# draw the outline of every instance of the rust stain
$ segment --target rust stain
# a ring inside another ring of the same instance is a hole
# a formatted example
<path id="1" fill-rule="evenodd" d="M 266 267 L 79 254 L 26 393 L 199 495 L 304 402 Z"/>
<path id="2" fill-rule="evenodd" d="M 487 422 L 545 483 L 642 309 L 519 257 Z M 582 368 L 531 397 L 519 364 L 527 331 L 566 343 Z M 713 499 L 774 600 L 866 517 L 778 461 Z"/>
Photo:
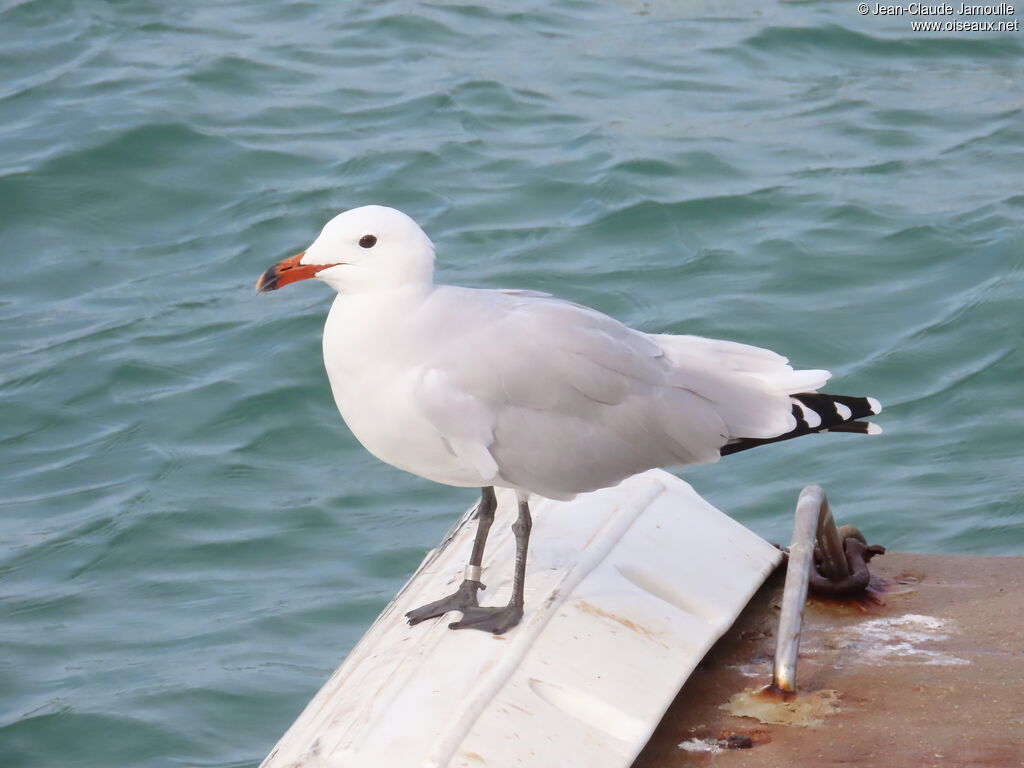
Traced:
<path id="1" fill-rule="evenodd" d="M 747 717 L 755 719 L 765 724 L 803 726 L 820 726 L 826 717 L 841 712 L 839 692 L 832 690 L 800 691 L 793 693 L 783 692 L 770 685 L 762 688 L 748 689 L 735 694 L 719 708 L 737 717 Z"/>
<path id="2" fill-rule="evenodd" d="M 872 575 L 868 586 L 863 593 L 854 596 L 842 597 L 835 597 L 809 593 L 807 603 L 824 607 L 839 608 L 854 608 L 865 614 L 871 613 L 877 609 L 885 606 L 884 596 L 887 591 L 888 582 L 876 576 Z"/>
<path id="3" fill-rule="evenodd" d="M 854 608 L 864 614 L 871 614 L 886 606 L 886 596 L 897 596 L 911 593 L 917 590 L 918 580 L 913 577 L 903 577 L 891 580 L 872 574 L 867 588 L 862 594 L 849 597 L 832 597 L 812 594 L 808 594 L 808 604 L 813 604 L 827 608 Z"/>
<path id="4" fill-rule="evenodd" d="M 793 701 L 797 695 L 795 691 L 786 691 L 776 686 L 774 682 L 752 692 L 751 696 L 765 699 L 766 700 L 776 700 L 784 702 Z"/>
<path id="5" fill-rule="evenodd" d="M 473 761 L 483 763 L 485 762 L 484 758 L 480 755 L 474 752 L 466 752 L 465 755 L 466 758 Z"/>
<path id="6" fill-rule="evenodd" d="M 627 618 L 604 610 L 584 600 L 579 600 L 576 605 L 580 611 L 606 619 L 613 621 L 628 629 L 641 635 L 667 649 L 669 646 L 657 638 L 654 632 L 650 629 L 634 622 Z"/>

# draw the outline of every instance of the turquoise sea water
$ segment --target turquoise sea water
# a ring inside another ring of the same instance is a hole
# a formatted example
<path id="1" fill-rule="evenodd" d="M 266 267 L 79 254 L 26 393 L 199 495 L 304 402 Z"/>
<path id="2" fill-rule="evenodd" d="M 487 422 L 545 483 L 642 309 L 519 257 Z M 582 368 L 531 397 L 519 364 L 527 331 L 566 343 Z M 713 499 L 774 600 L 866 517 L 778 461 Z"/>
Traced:
<path id="1" fill-rule="evenodd" d="M 0 4 L 0 236 L 3 258 L 0 456 L 0 763 L 14 767 L 254 766 L 460 511 L 475 499 L 474 491 L 433 485 L 376 462 L 352 439 L 335 412 L 320 359 L 320 330 L 332 296 L 312 282 L 256 298 L 252 282 L 271 263 L 304 247 L 335 211 L 371 202 L 394 205 L 416 217 L 439 246 L 440 280 L 471 285 L 544 289 L 599 308 L 641 329 L 725 337 L 777 349 L 801 366 L 831 368 L 834 392 L 875 395 L 885 403 L 882 437 L 823 436 L 765 448 L 682 473 L 704 496 L 769 539 L 786 539 L 796 494 L 808 481 L 825 484 L 839 516 L 895 550 L 1024 554 L 1024 475 L 1020 467 L 1024 321 L 1024 36 L 1020 33 L 912 33 L 909 19 L 859 15 L 854 3 L 555 2 L 533 3 L 124 2 L 31 0 Z"/>

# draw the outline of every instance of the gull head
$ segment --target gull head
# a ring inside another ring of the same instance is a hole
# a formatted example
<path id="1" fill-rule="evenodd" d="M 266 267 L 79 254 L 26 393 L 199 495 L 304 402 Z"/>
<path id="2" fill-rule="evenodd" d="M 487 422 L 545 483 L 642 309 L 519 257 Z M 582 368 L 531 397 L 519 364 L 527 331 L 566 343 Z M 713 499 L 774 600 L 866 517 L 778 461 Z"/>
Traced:
<path id="1" fill-rule="evenodd" d="M 325 282 L 340 293 L 354 293 L 394 289 L 406 286 L 430 286 L 433 276 L 434 246 L 422 229 L 406 214 L 389 207 L 371 205 L 345 211 L 331 219 L 307 249 L 272 266 L 257 280 L 256 289 L 258 293 L 275 290 L 291 283 L 314 277 Z"/>

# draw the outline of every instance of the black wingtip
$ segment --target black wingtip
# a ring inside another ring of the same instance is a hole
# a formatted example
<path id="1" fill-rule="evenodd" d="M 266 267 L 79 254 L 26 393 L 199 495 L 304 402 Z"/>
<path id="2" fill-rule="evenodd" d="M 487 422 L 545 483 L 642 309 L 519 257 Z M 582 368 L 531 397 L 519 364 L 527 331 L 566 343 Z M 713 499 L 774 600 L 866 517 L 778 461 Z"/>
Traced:
<path id="1" fill-rule="evenodd" d="M 871 435 L 881 433 L 882 429 L 878 425 L 862 420 L 881 412 L 881 405 L 875 398 L 842 396 L 819 393 L 799 393 L 791 396 L 792 412 L 797 426 L 793 430 L 773 438 L 735 438 L 720 449 L 720 455 L 723 456 L 767 444 L 792 439 L 803 435 L 824 432 L 840 432 Z"/>

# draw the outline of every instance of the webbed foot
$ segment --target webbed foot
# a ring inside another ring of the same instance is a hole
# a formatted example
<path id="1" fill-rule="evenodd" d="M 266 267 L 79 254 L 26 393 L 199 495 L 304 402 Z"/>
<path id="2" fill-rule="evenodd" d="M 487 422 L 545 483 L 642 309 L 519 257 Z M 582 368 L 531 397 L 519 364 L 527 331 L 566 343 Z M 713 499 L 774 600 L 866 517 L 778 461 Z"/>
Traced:
<path id="1" fill-rule="evenodd" d="M 407 612 L 405 615 L 409 624 L 414 625 L 428 619 L 441 616 L 450 611 L 459 611 L 464 612 L 478 607 L 477 592 L 485 587 L 480 581 L 464 579 L 458 588 L 454 593 L 440 599 Z"/>
<path id="2" fill-rule="evenodd" d="M 523 608 L 519 605 L 511 604 L 506 606 L 492 607 L 472 607 L 464 610 L 462 619 L 449 625 L 449 629 L 474 629 L 490 632 L 494 634 L 502 634 L 520 623 L 523 615 Z"/>

